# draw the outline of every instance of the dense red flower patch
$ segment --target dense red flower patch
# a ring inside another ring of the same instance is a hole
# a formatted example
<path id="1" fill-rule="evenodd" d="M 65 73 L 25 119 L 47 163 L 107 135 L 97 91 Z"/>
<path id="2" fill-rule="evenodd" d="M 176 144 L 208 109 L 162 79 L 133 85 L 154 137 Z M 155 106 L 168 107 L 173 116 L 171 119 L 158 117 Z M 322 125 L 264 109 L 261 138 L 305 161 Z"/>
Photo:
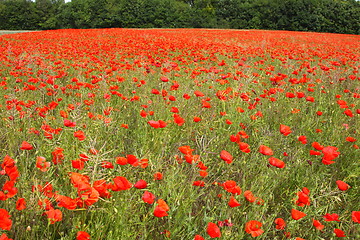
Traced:
<path id="1" fill-rule="evenodd" d="M 22 232 L 43 238 L 50 237 L 34 226 L 38 223 L 52 226 L 58 224 L 61 229 L 56 234 L 68 234 L 75 239 L 103 239 L 110 232 L 118 231 L 129 239 L 148 237 L 154 239 L 166 238 L 189 239 L 219 238 L 232 235 L 236 238 L 263 236 L 267 239 L 288 238 L 305 239 L 359 236 L 359 206 L 354 203 L 359 195 L 358 170 L 359 147 L 360 83 L 360 36 L 349 35 L 271 31 L 195 30 L 145 30 L 123 29 L 75 30 L 69 29 L 0 36 L 0 78 L 0 87 L 3 99 L 0 104 L 2 139 L 0 188 L 1 213 L 0 220 L 1 239 L 8 239 Z M 100 219 L 106 221 L 104 230 L 98 231 L 95 222 Z M 126 233 L 119 227 L 122 223 L 131 229 Z M 123 221 L 112 228 L 110 223 L 118 219 Z"/>

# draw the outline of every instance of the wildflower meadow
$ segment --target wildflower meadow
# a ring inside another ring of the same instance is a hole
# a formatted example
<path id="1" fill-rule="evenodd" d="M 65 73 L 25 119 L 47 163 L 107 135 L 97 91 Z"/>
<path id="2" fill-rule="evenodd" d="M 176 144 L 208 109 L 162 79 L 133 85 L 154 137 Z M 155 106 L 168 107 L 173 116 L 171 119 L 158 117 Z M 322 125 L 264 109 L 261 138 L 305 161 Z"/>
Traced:
<path id="1" fill-rule="evenodd" d="M 78 240 L 175 239 L 288 239 L 299 240 L 360 239 L 360 72 L 360 35 L 252 30 L 161 29 L 95 29 L 81 30 L 68 29 L 0 35 L 0 133 L 0 239 Z"/>

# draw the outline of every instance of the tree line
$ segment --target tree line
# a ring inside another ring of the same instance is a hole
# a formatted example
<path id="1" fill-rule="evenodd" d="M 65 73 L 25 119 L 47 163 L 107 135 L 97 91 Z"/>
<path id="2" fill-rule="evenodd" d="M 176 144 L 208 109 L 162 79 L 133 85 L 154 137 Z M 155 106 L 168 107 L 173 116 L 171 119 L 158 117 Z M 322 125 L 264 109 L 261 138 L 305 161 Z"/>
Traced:
<path id="1" fill-rule="evenodd" d="M 69 3 L 62 0 L 0 0 L 0 29 L 9 30 L 22 30 L 74 28 L 204 28 L 261 29 L 307 31 L 360 34 L 360 2 L 356 0 L 73 0 Z"/>

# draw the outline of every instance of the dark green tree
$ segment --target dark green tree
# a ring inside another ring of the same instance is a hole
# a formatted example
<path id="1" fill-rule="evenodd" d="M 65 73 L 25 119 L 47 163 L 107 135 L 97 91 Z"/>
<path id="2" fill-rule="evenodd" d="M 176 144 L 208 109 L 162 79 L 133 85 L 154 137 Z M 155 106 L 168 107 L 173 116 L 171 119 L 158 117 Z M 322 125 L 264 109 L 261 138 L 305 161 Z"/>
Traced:
<path id="1" fill-rule="evenodd" d="M 41 21 L 36 8 L 35 3 L 29 0 L 14 0 L 10 1 L 2 1 L 0 9 L 0 29 L 19 30 L 23 29 L 30 30 L 39 29 L 39 24 Z"/>
<path id="2" fill-rule="evenodd" d="M 112 27 L 133 28 L 181 28 L 185 27 L 198 28 L 225 28 L 248 29 L 262 29 L 308 31 L 360 34 L 360 1 L 352 0 L 130 0 L 74 0 L 66 3 L 62 0 L 0 0 L 0 29 L 46 29 L 69 28 L 108 28 Z"/>
<path id="3" fill-rule="evenodd" d="M 65 4 L 64 0 L 37 0 L 35 1 L 36 5 L 36 8 L 40 21 L 39 25 L 41 29 L 53 29 L 60 28 L 61 26 L 61 22 L 59 22 L 59 14 L 61 7 L 61 6 Z"/>

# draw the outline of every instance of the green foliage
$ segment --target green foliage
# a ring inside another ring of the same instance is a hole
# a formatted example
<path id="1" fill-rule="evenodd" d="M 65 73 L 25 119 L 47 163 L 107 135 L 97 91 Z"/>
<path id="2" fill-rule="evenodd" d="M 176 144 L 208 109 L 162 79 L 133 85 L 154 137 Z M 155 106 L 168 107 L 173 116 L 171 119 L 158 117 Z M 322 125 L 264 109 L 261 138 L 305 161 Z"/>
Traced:
<path id="1" fill-rule="evenodd" d="M 293 30 L 291 31 L 315 31 L 339 33 L 360 34 L 360 2 L 355 0 L 134 0 L 130 1 L 124 0 L 73 0 L 67 3 L 63 0 L 38 0 L 34 1 L 26 0 L 5 0 L 0 2 L 0 29 L 46 29 L 69 28 L 112 28 L 116 27 L 133 28 L 214 28 Z"/>

